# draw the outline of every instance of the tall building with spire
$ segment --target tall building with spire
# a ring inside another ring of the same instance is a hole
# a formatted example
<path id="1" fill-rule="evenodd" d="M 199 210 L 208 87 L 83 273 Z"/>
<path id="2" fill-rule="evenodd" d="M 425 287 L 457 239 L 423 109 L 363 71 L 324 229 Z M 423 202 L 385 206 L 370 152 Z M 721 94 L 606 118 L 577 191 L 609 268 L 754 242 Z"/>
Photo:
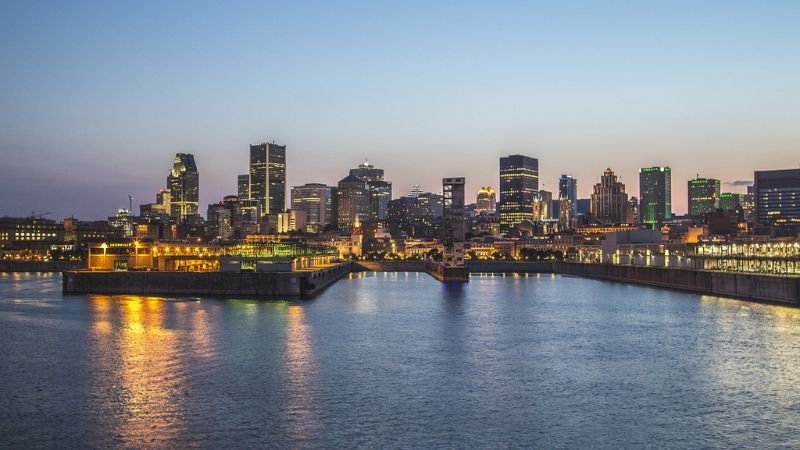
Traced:
<path id="1" fill-rule="evenodd" d="M 199 174 L 193 154 L 185 153 L 177 153 L 172 168 L 167 177 L 167 186 L 170 192 L 170 216 L 181 221 L 191 216 L 197 216 L 199 213 Z"/>
<path id="2" fill-rule="evenodd" d="M 249 184 L 250 199 L 260 201 L 260 216 L 276 215 L 286 210 L 286 146 L 277 145 L 273 142 L 250 145 Z"/>
<path id="3" fill-rule="evenodd" d="M 625 190 L 625 185 L 618 180 L 618 178 L 610 168 L 607 168 L 601 178 L 600 183 L 594 184 L 590 207 L 592 220 L 600 224 L 616 224 L 629 223 L 631 220 L 628 196 Z"/>

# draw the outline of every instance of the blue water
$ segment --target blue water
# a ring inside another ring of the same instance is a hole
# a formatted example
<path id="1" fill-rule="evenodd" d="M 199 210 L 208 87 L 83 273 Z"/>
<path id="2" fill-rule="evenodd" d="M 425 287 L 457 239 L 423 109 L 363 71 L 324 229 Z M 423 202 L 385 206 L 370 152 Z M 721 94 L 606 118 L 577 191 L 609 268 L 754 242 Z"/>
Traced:
<path id="1" fill-rule="evenodd" d="M 700 448 L 717 447 L 800 448 L 800 310 L 599 281 L 550 275 L 524 277 L 476 276 L 466 285 L 442 285 L 423 273 L 366 273 L 339 281 L 311 302 L 204 299 L 181 301 L 131 296 L 62 296 L 58 274 L 0 274 L 0 447 L 85 447 L 398 448 L 530 447 L 553 448 Z"/>

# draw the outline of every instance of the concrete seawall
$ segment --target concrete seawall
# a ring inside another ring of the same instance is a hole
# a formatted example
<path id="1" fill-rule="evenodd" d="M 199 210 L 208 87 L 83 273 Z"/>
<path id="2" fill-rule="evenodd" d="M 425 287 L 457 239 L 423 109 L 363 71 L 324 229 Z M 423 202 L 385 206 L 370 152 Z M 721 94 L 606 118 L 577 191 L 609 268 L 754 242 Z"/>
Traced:
<path id="1" fill-rule="evenodd" d="M 688 291 L 703 294 L 729 297 L 795 306 L 800 306 L 800 277 L 787 277 L 767 275 L 708 271 L 654 267 L 559 262 L 555 264 L 555 273 L 593 278 Z"/>
<path id="2" fill-rule="evenodd" d="M 513 261 L 508 262 L 490 261 L 468 261 L 467 268 L 470 273 L 553 273 L 553 262 L 535 262 Z"/>
<path id="3" fill-rule="evenodd" d="M 494 261 L 468 261 L 466 265 L 468 272 L 473 273 L 553 273 L 553 263 L 549 262 L 524 262 L 512 261 L 508 262 Z M 354 263 L 354 271 L 397 272 L 426 272 L 426 267 L 424 261 L 359 261 Z"/>
<path id="4" fill-rule="evenodd" d="M 111 272 L 68 271 L 63 273 L 62 282 L 64 294 L 85 294 L 89 293 L 108 294 L 231 297 L 260 297 L 269 298 L 290 297 L 294 298 L 314 296 L 351 271 L 350 263 L 343 263 L 330 267 L 300 272 Z"/>

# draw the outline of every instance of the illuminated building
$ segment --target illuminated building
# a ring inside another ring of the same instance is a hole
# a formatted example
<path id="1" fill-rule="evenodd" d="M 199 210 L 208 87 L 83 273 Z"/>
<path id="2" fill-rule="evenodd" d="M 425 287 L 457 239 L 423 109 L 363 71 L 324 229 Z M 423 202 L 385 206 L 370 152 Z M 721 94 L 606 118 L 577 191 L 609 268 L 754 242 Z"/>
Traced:
<path id="1" fill-rule="evenodd" d="M 288 211 L 278 214 L 278 224 L 277 229 L 278 233 L 288 233 L 305 230 L 307 225 L 307 216 L 305 211 L 297 210 L 286 210 Z"/>
<path id="2" fill-rule="evenodd" d="M 263 143 L 255 145 L 250 145 L 249 199 L 260 200 L 260 215 L 276 215 L 286 210 L 286 145 L 282 146 L 271 143 Z"/>
<path id="3" fill-rule="evenodd" d="M 156 196 L 156 203 L 142 204 L 140 206 L 140 217 L 149 218 L 156 218 L 165 220 L 171 215 L 171 198 L 170 191 L 162 188 Z"/>
<path id="4" fill-rule="evenodd" d="M 541 190 L 536 193 L 534 204 L 534 221 L 545 221 L 551 219 L 552 192 Z"/>
<path id="5" fill-rule="evenodd" d="M 421 193 L 416 197 L 403 197 L 390 201 L 387 210 L 387 227 L 392 236 L 399 237 L 404 236 L 422 238 L 435 238 L 441 235 L 443 215 L 443 200 L 441 195 L 432 193 Z"/>
<path id="6" fill-rule="evenodd" d="M 423 192 L 420 186 L 421 185 L 415 184 L 410 191 L 407 196 L 410 197 L 416 197 Z"/>
<path id="7" fill-rule="evenodd" d="M 538 188 L 538 159 L 521 155 L 511 155 L 506 157 L 501 157 L 499 175 L 500 179 L 499 210 L 501 232 L 507 232 L 516 225 L 525 221 L 534 219 L 533 205 Z"/>
<path id="8" fill-rule="evenodd" d="M 193 154 L 178 153 L 175 158 L 173 167 L 167 178 L 167 185 L 170 192 L 170 216 L 180 221 L 185 219 L 190 216 L 195 216 L 199 214 L 199 175 Z"/>
<path id="9" fill-rule="evenodd" d="M 250 198 L 250 174 L 237 175 L 237 194 L 238 198 L 243 200 Z"/>
<path id="10" fill-rule="evenodd" d="M 337 191 L 338 227 L 340 231 L 350 233 L 353 229 L 356 221 L 364 221 L 370 219 L 371 213 L 370 192 L 366 182 L 362 179 L 354 175 L 349 175 L 338 182 Z"/>
<path id="11" fill-rule="evenodd" d="M 208 230 L 208 236 L 210 240 L 218 239 L 223 240 L 231 238 L 233 234 L 232 209 L 230 206 L 232 202 L 227 202 L 223 201 L 222 203 L 212 204 L 208 205 L 206 222 Z"/>
<path id="12" fill-rule="evenodd" d="M 800 169 L 789 169 L 785 170 L 755 171 L 754 182 L 755 218 L 758 223 L 764 225 L 791 226 L 800 226 Z"/>
<path id="13" fill-rule="evenodd" d="M 719 206 L 720 190 L 720 181 L 716 179 L 704 178 L 697 178 L 688 181 L 688 199 L 689 215 L 696 218 L 701 217 L 716 210 Z"/>
<path id="14" fill-rule="evenodd" d="M 484 187 L 480 187 L 480 188 L 477 194 L 476 205 L 475 213 L 479 215 L 483 212 L 492 213 L 496 213 L 496 196 L 494 190 L 489 186 Z"/>
<path id="15" fill-rule="evenodd" d="M 387 206 L 387 227 L 392 236 L 397 237 L 414 236 L 414 219 L 418 214 L 418 205 L 416 197 L 405 196 L 397 199 L 391 200 Z"/>
<path id="16" fill-rule="evenodd" d="M 455 178 L 443 178 L 443 241 L 442 262 L 445 267 L 464 267 L 465 228 L 464 214 L 465 194 L 465 180 L 462 176 Z"/>
<path id="17" fill-rule="evenodd" d="M 301 186 L 294 186 L 290 188 L 291 194 L 291 204 L 292 210 L 301 211 L 306 212 L 307 222 L 306 231 L 314 233 L 319 233 L 328 225 L 332 223 L 334 218 L 335 188 L 319 183 L 309 183 Z"/>
<path id="18" fill-rule="evenodd" d="M 7 217 L 0 217 L 0 245 L 15 243 L 48 242 L 60 242 L 64 240 L 64 223 L 58 223 L 53 220 L 36 217 L 23 218 Z"/>
<path id="19" fill-rule="evenodd" d="M 600 182 L 594 185 L 591 200 L 591 209 L 590 213 L 593 221 L 599 224 L 617 224 L 630 223 L 630 211 L 627 194 L 623 183 L 619 182 L 617 177 L 611 169 L 607 168 L 604 172 Z"/>
<path id="20" fill-rule="evenodd" d="M 652 229 L 659 229 L 666 221 L 670 220 L 672 216 L 671 191 L 671 168 L 666 166 L 662 167 L 656 165 L 655 167 L 641 168 L 639 171 L 639 214 L 640 222 Z"/>
<path id="21" fill-rule="evenodd" d="M 737 193 L 721 193 L 719 200 L 719 208 L 726 211 L 730 211 L 741 210 L 746 201 L 746 195 Z"/>
<path id="22" fill-rule="evenodd" d="M 551 217 L 558 218 L 562 228 L 571 228 L 573 220 L 577 214 L 577 179 L 562 173 L 559 181 L 558 208 L 552 208 L 553 213 Z"/>
<path id="23" fill-rule="evenodd" d="M 122 237 L 132 237 L 134 234 L 134 219 L 131 213 L 128 209 L 119 209 L 116 214 L 116 215 L 108 218 L 108 223 L 111 228 L 120 230 Z"/>
<path id="24" fill-rule="evenodd" d="M 349 174 L 359 178 L 367 184 L 370 194 L 370 216 L 373 221 L 382 221 L 386 219 L 386 212 L 388 203 L 391 199 L 392 195 L 392 183 L 384 180 L 384 170 L 376 168 L 365 160 L 356 168 L 350 170 Z"/>

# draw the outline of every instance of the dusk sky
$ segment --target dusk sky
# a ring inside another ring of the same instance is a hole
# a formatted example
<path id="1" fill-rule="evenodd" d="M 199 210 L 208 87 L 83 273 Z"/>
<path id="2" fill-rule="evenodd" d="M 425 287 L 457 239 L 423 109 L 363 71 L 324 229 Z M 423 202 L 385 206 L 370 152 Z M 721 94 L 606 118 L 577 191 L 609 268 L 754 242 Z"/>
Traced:
<path id="1" fill-rule="evenodd" d="M 405 2 L 238 3 L 234 7 L 217 2 L 5 2 L 0 20 L 0 193 L 0 215 L 27 215 L 33 210 L 53 212 L 52 217 L 105 218 L 128 204 L 127 194 L 134 194 L 134 211 L 163 188 L 176 151 L 194 153 L 200 173 L 201 209 L 236 191 L 236 175 L 247 171 L 249 144 L 272 140 L 287 145 L 288 185 L 318 182 L 334 184 L 367 156 L 394 184 L 394 197 L 405 195 L 414 183 L 438 193 L 443 176 L 466 176 L 469 202 L 480 185 L 498 186 L 498 156 L 521 153 L 539 159 L 541 189 L 555 190 L 561 172 L 578 177 L 579 195 L 586 198 L 606 166 L 620 174 L 630 195 L 638 195 L 638 167 L 667 164 L 672 167 L 674 211 L 686 212 L 686 181 L 697 174 L 722 179 L 724 191 L 743 192 L 755 169 L 795 168 L 800 164 L 800 2 L 698 2 Z"/>

